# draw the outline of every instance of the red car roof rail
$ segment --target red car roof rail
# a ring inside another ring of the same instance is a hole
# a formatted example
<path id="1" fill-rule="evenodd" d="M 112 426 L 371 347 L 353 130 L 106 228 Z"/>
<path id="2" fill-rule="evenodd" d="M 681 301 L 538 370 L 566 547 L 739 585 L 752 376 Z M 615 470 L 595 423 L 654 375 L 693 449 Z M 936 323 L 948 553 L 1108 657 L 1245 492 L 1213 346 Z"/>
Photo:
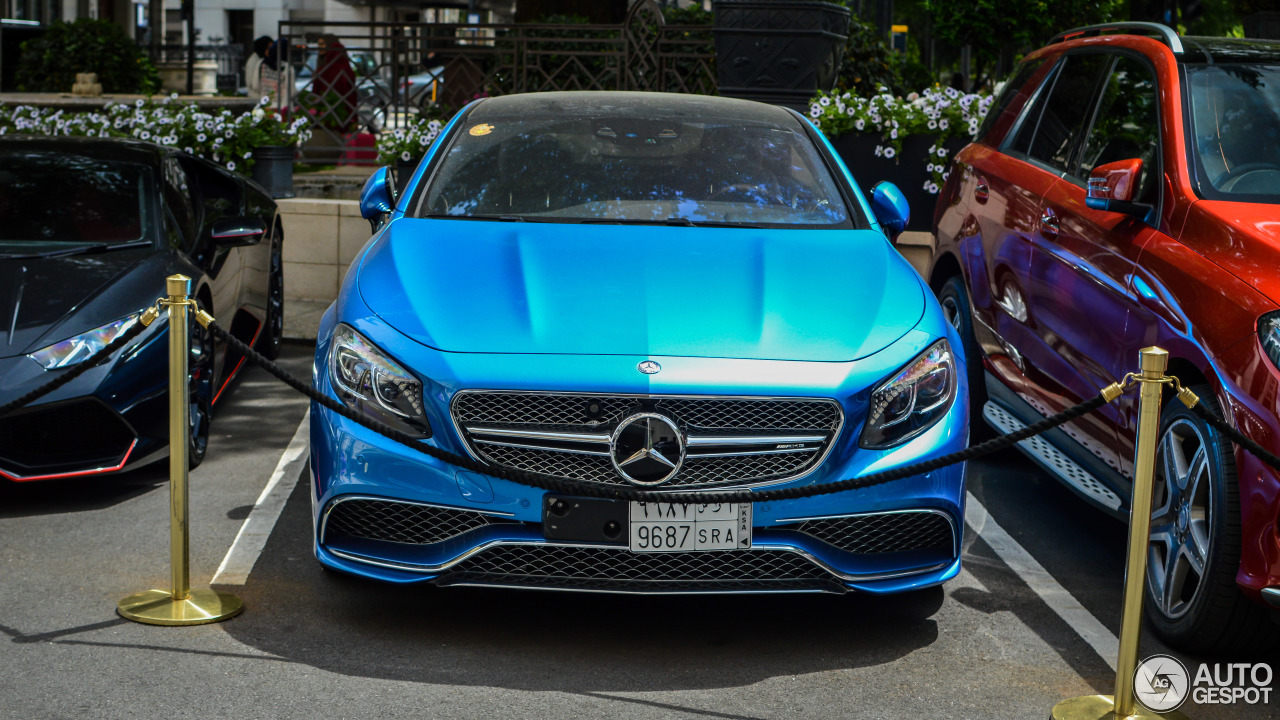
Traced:
<path id="1" fill-rule="evenodd" d="M 1184 51 L 1182 43 L 1175 30 L 1166 25 L 1152 22 L 1113 22 L 1076 28 L 1062 32 L 1050 40 L 1048 44 L 1053 44 L 1083 37 L 1091 37 L 1109 33 L 1141 35 L 1152 37 L 1160 40 L 1169 47 L 1174 54 L 1182 54 Z"/>

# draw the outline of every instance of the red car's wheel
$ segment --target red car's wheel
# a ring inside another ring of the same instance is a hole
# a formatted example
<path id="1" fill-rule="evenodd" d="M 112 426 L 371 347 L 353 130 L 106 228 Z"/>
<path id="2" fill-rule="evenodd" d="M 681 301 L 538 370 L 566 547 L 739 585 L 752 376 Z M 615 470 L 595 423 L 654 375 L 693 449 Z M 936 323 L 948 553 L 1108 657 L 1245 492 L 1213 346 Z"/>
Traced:
<path id="1" fill-rule="evenodd" d="M 1241 594 L 1235 582 L 1241 551 L 1241 536 L 1238 482 L 1231 444 L 1180 402 L 1172 399 L 1162 413 L 1153 498 L 1145 603 L 1147 614 L 1159 635 L 1172 645 L 1187 650 L 1206 652 L 1237 651 L 1272 643 L 1280 630 L 1268 620 L 1264 609 Z M 1192 388 L 1215 414 L 1219 414 L 1210 387 L 1202 385 Z"/>

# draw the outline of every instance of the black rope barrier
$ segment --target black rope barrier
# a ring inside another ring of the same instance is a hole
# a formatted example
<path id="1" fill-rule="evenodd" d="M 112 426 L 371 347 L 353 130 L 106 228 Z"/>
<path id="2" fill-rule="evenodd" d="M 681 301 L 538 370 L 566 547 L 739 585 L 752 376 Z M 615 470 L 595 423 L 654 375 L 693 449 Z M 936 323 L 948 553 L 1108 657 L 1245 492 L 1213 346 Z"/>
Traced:
<path id="1" fill-rule="evenodd" d="M 1108 400 L 1100 394 L 1060 413 L 1017 431 L 968 448 L 924 461 L 861 476 L 817 485 L 768 489 L 759 491 L 746 490 L 682 492 L 637 489 L 602 485 L 510 468 L 497 467 L 435 447 L 383 423 L 373 419 L 314 389 L 221 328 L 216 322 L 207 327 L 214 336 L 225 341 L 251 361 L 322 406 L 393 441 L 460 468 L 560 494 L 645 502 L 714 503 L 763 502 L 804 498 L 866 488 L 933 471 L 1001 450 L 1077 418 L 1106 404 Z"/>
<path id="2" fill-rule="evenodd" d="M 138 336 L 147 326 L 140 322 L 135 322 L 131 327 L 103 348 L 85 360 L 71 367 L 58 375 L 48 382 L 30 391 L 10 402 L 0 406 L 0 418 L 60 388 L 101 363 Z"/>
<path id="3" fill-rule="evenodd" d="M 1272 453 L 1255 441 L 1247 437 L 1237 429 L 1212 413 L 1202 400 L 1189 407 L 1196 415 L 1236 444 L 1244 448 L 1274 469 L 1280 470 L 1280 457 Z"/>

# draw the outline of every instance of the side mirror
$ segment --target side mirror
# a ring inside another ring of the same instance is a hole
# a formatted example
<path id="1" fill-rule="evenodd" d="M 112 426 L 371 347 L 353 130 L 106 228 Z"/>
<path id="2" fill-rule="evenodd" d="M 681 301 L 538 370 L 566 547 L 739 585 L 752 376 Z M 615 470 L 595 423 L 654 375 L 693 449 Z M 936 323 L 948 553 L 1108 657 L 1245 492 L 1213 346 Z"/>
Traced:
<path id="1" fill-rule="evenodd" d="M 1134 202 L 1134 198 L 1143 166 L 1143 161 L 1136 158 L 1109 163 L 1095 167 L 1088 178 L 1086 204 L 1090 209 L 1120 213 L 1152 222 L 1154 218 L 1150 217 L 1154 210 L 1152 205 Z"/>
<path id="2" fill-rule="evenodd" d="M 213 224 L 211 230 L 211 237 L 217 247 L 234 247 L 254 245 L 260 242 L 266 232 L 266 227 L 260 218 L 246 216 L 220 219 Z"/>
<path id="3" fill-rule="evenodd" d="M 384 166 L 375 171 L 365 183 L 361 192 L 360 203 L 361 215 L 371 223 L 371 227 L 376 231 L 383 217 L 394 210 L 396 192 L 390 178 L 390 168 Z"/>
<path id="4" fill-rule="evenodd" d="M 909 205 L 903 193 L 897 186 L 890 182 L 883 181 L 872 187 L 870 203 L 877 221 L 885 230 L 887 235 L 892 242 L 896 242 L 897 237 L 904 231 L 910 217 Z"/>

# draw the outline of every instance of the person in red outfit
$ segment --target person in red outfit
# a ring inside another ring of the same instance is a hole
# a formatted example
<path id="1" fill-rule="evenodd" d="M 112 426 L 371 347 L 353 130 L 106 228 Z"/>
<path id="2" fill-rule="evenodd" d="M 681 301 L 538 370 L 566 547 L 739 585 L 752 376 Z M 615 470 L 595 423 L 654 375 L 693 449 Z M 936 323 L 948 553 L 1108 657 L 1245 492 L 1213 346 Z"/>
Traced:
<path id="1" fill-rule="evenodd" d="M 352 131 L 357 125 L 357 95 L 354 69 L 345 48 L 335 35 L 325 34 L 318 38 L 319 57 L 312 89 L 320 98 L 324 109 L 321 124 L 331 129 L 346 132 Z"/>

